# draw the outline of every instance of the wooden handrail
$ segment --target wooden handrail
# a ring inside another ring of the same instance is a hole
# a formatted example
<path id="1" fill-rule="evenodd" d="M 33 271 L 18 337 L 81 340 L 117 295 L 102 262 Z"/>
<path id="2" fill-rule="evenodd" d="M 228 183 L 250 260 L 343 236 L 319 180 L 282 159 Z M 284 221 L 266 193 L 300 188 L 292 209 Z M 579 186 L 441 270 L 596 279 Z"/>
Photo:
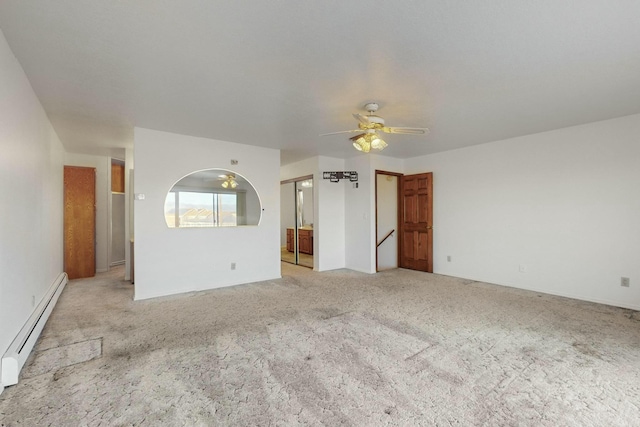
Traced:
<path id="1" fill-rule="evenodd" d="M 393 229 L 377 244 L 377 248 L 378 247 L 388 238 L 395 232 L 395 229 Z"/>

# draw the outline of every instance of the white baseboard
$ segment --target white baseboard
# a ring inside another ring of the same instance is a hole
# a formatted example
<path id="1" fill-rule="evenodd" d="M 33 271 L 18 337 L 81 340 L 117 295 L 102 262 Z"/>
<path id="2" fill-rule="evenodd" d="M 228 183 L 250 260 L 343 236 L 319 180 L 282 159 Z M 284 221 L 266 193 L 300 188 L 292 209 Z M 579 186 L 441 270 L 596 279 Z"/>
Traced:
<path id="1" fill-rule="evenodd" d="M 17 384 L 20 372 L 33 348 L 44 326 L 68 280 L 66 273 L 62 272 L 52 284 L 43 298 L 11 344 L 1 360 L 0 381 L 0 393 L 7 386 Z"/>

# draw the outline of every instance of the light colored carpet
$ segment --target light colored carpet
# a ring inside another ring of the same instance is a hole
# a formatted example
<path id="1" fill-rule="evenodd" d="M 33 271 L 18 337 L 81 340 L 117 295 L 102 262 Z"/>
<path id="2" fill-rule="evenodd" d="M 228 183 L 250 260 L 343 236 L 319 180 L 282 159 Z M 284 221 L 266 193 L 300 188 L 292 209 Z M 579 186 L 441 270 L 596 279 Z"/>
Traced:
<path id="1" fill-rule="evenodd" d="M 88 361 L 101 356 L 102 352 L 102 339 L 93 339 L 82 342 L 59 346 L 48 349 L 42 349 L 41 346 L 33 353 L 32 360 L 25 367 L 21 373 L 22 378 L 28 378 L 57 370 L 64 367 Z"/>
<path id="2" fill-rule="evenodd" d="M 350 426 L 512 425 L 527 426 L 637 426 L 640 419 L 640 318 L 637 312 L 459 279 L 405 270 L 390 270 L 372 276 L 344 270 L 321 273 L 283 263 L 283 279 L 133 303 L 131 285 L 117 279 L 118 271 L 68 283 L 28 364 L 38 364 L 38 352 L 102 338 L 102 356 L 81 363 L 49 362 L 52 370 L 24 379 L 0 395 L 0 423 L 4 426 L 84 425 L 195 426 L 345 425 Z"/>

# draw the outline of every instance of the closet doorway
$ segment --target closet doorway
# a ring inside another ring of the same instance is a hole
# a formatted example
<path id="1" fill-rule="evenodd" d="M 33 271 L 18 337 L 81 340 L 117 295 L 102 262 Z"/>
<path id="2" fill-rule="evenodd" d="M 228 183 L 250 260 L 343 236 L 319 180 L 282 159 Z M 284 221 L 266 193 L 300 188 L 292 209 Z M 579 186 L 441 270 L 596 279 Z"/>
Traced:
<path id="1" fill-rule="evenodd" d="M 124 161 L 112 158 L 111 161 L 111 212 L 110 231 L 111 235 L 110 246 L 110 268 L 125 263 L 125 247 L 126 243 L 125 228 L 126 217 L 125 212 L 125 179 L 124 181 L 125 172 Z"/>
<path id="2" fill-rule="evenodd" d="M 70 279 L 93 277 L 96 272 L 96 238 L 96 168 L 85 167 L 64 166 L 64 270 Z"/>
<path id="3" fill-rule="evenodd" d="M 313 174 L 281 182 L 281 261 L 312 268 L 314 265 L 314 217 Z"/>

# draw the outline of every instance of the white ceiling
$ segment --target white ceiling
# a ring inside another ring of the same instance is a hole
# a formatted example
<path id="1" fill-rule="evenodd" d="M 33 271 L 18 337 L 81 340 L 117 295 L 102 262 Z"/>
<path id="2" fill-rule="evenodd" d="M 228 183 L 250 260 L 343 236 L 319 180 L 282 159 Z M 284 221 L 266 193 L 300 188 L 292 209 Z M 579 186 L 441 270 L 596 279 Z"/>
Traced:
<path id="1" fill-rule="evenodd" d="M 281 0 L 277 1 L 83 0 L 0 0 L 0 26 L 68 151 L 116 155 L 133 144 L 133 126 L 282 149 L 282 164 L 319 154 L 338 157 L 361 155 L 351 148 L 347 135 L 319 137 L 321 133 L 355 128 L 354 114 L 368 101 L 377 101 L 388 126 L 428 126 L 432 131 L 427 136 L 389 135 L 386 155 L 403 158 L 446 150 L 640 112 L 640 0 L 583 0 L 387 1 Z"/>

